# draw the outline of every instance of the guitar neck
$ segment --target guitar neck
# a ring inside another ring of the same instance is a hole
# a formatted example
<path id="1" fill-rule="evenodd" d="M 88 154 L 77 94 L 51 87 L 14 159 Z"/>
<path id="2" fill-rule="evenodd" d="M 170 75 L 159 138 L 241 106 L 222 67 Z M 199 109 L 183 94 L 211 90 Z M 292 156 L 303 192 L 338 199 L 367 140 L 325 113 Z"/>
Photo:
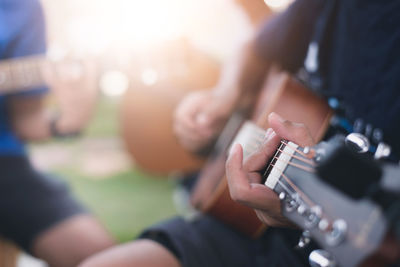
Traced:
<path id="1" fill-rule="evenodd" d="M 382 209 L 370 199 L 366 198 L 354 199 L 326 182 L 320 175 L 317 170 L 319 164 L 328 158 L 330 153 L 334 154 L 339 153 L 335 148 L 342 139 L 333 139 L 320 143 L 312 148 L 303 148 L 291 142 L 283 141 L 268 166 L 264 175 L 266 179 L 265 185 L 277 193 L 281 202 L 283 215 L 302 229 L 307 230 L 310 236 L 335 258 L 340 266 L 358 266 L 379 249 L 382 240 L 388 229 L 388 224 Z M 346 177 L 349 187 L 354 185 L 350 178 L 356 179 L 365 177 Z M 353 168 L 343 164 L 335 168 L 345 168 L 345 173 Z M 398 253 L 387 252 L 398 257 Z M 339 179 L 339 174 L 334 179 Z"/>
<path id="2" fill-rule="evenodd" d="M 0 94 L 5 94 L 24 91 L 33 88 L 44 85 L 45 83 L 42 70 L 47 61 L 44 56 L 31 56 L 27 57 L 24 57 L 13 59 L 0 60 Z"/>

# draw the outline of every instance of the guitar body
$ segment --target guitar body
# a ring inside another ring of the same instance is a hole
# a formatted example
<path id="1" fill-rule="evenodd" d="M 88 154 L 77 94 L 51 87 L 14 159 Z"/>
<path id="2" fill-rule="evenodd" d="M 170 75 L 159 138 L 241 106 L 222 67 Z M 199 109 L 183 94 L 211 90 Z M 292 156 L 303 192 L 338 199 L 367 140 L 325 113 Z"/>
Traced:
<path id="1" fill-rule="evenodd" d="M 276 112 L 284 118 L 296 122 L 304 123 L 309 129 L 315 141 L 321 140 L 329 125 L 329 122 L 333 112 L 324 100 L 307 89 L 299 82 L 286 73 L 280 72 L 276 70 L 271 70 L 252 115 L 251 122 L 260 129 L 268 129 L 268 115 L 272 112 Z M 262 233 L 266 226 L 259 221 L 254 211 L 251 209 L 233 201 L 230 196 L 225 176 L 225 164 L 230 144 L 236 135 L 239 128 L 241 132 L 249 125 L 246 123 L 240 127 L 236 127 L 236 131 L 232 130 L 225 134 L 221 134 L 221 139 L 227 139 L 229 144 L 221 148 L 217 146 L 217 149 L 203 168 L 191 199 L 194 206 L 203 212 L 210 214 L 225 223 L 245 234 L 252 237 L 257 237 Z M 253 131 L 254 126 L 250 126 L 250 131 Z"/>
<path id="2" fill-rule="evenodd" d="M 123 97 L 120 113 L 120 124 L 122 137 L 133 162 L 146 171 L 157 174 L 187 173 L 199 170 L 204 163 L 204 159 L 185 150 L 178 142 L 172 128 L 174 110 L 183 97 L 189 92 L 203 88 L 211 88 L 216 84 L 219 74 L 219 64 L 209 56 L 196 49 L 186 42 L 181 42 L 176 45 L 169 46 L 165 45 L 148 55 L 137 55 L 145 58 L 146 65 L 152 66 L 152 70 L 158 78 L 151 84 L 146 85 L 143 78 L 144 70 L 139 68 L 131 71 L 132 84 Z"/>

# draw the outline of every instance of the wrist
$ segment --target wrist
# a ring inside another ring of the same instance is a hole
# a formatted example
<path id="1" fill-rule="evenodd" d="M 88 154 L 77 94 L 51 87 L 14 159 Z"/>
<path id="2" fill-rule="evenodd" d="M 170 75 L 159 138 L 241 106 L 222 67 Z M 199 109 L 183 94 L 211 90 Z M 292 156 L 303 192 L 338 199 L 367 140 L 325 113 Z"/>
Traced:
<path id="1" fill-rule="evenodd" d="M 236 87 L 232 87 L 224 90 L 222 89 L 217 89 L 213 91 L 213 98 L 215 102 L 216 103 L 220 106 L 221 106 L 225 113 L 230 114 L 236 109 L 239 104 L 240 100 L 240 94 Z"/>

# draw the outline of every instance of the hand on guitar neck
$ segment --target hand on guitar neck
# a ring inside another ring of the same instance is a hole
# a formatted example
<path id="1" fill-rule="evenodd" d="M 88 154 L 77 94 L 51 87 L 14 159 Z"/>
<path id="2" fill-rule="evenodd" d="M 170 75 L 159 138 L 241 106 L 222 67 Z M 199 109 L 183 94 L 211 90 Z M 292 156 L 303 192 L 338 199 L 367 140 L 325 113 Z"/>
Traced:
<path id="1" fill-rule="evenodd" d="M 357 139 L 352 133 L 346 137 L 338 135 L 315 146 L 310 134 L 305 126 L 287 121 L 273 113 L 268 118 L 270 129 L 265 133 L 264 141 L 254 153 L 250 154 L 243 161 L 243 150 L 241 145 L 234 145 L 226 164 L 226 171 L 231 198 L 254 209 L 262 222 L 271 226 L 288 227 L 296 225 L 321 246 L 325 250 L 317 250 L 310 254 L 310 262 L 318 263 L 320 258 L 330 262 L 329 266 L 335 266 L 336 262 L 342 266 L 385 266 L 390 263 L 398 262 L 400 255 L 400 242 L 392 229 L 397 228 L 398 220 L 396 211 L 400 202 L 397 189 L 400 184 L 396 182 L 399 175 L 398 165 L 381 165 L 368 154 L 361 155 L 355 144 L 363 140 L 362 136 Z M 262 177 L 267 179 L 263 185 Z"/>
<path id="2" fill-rule="evenodd" d="M 45 140 L 53 136 L 69 136 L 80 131 L 86 125 L 90 118 L 94 109 L 97 94 L 96 75 L 94 65 L 85 61 L 71 61 L 59 63 L 54 63 L 43 59 L 35 65 L 40 67 L 40 71 L 44 81 L 50 88 L 52 93 L 57 111 L 54 115 L 48 113 L 55 113 L 45 105 L 45 99 L 40 95 L 36 97 L 18 97 L 18 95 L 9 97 L 9 106 L 13 127 L 18 136 L 27 141 L 40 141 Z M 52 122 L 55 117 L 56 119 Z"/>
<path id="3" fill-rule="evenodd" d="M 270 226 L 285 226 L 290 227 L 294 226 L 281 213 L 280 201 L 276 193 L 261 183 L 262 177 L 260 173 L 274 154 L 279 144 L 282 139 L 292 141 L 303 146 L 313 146 L 314 142 L 307 128 L 302 124 L 295 123 L 285 120 L 275 113 L 271 113 L 268 118 L 269 124 L 271 128 L 267 130 L 263 143 L 258 150 L 243 161 L 243 150 L 240 144 L 234 145 L 226 164 L 226 171 L 230 194 L 233 200 L 255 209 L 257 215 L 261 221 Z"/>
<path id="4" fill-rule="evenodd" d="M 93 61 L 85 60 L 71 60 L 70 62 L 66 62 L 63 64 L 48 64 L 44 69 L 44 77 L 47 83 L 50 87 L 51 91 L 54 96 L 60 115 L 59 121 L 57 123 L 58 130 L 63 133 L 76 132 L 82 129 L 87 124 L 91 117 L 97 102 L 98 89 L 96 68 Z"/>

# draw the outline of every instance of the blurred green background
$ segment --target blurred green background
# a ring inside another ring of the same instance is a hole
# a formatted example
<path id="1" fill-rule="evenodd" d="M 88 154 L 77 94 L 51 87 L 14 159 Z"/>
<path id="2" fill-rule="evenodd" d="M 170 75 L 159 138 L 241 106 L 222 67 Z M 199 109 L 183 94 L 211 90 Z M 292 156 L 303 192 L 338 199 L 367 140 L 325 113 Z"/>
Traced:
<path id="1" fill-rule="evenodd" d="M 56 179 L 63 179 L 70 185 L 71 189 L 78 199 L 83 203 L 95 214 L 119 242 L 131 240 L 139 234 L 145 227 L 176 214 L 172 198 L 173 191 L 175 182 L 167 177 L 150 175 L 135 167 L 124 150 L 123 143 L 119 138 L 118 113 L 118 98 L 113 98 L 102 96 L 98 104 L 95 116 L 82 136 L 73 140 L 53 141 L 42 144 L 35 144 L 30 147 L 33 162 L 42 170 L 49 173 L 55 174 Z"/>

